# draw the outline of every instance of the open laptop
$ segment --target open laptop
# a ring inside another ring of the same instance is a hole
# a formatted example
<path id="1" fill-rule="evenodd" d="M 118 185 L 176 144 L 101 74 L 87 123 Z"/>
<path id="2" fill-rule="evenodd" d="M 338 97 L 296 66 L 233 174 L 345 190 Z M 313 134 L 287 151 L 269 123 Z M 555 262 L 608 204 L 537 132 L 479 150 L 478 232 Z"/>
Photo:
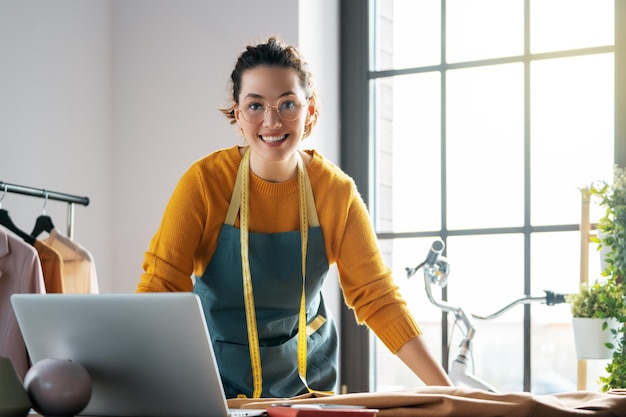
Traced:
<path id="1" fill-rule="evenodd" d="M 262 415 L 266 410 L 229 410 L 199 298 L 194 293 L 148 293 L 144 294 L 13 294 L 11 301 L 30 356 L 33 363 L 46 358 L 68 359 L 83 365 L 90 375 L 92 382 L 92 397 L 82 415 L 103 416 L 144 416 L 217 417 Z"/>

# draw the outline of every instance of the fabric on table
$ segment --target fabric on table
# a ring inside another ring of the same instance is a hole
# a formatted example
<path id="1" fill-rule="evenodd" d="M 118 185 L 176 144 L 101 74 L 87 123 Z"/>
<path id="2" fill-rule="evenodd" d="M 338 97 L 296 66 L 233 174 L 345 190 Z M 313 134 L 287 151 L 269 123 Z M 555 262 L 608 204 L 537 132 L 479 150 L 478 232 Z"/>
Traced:
<path id="1" fill-rule="evenodd" d="M 267 408 L 273 403 L 305 404 L 316 403 L 358 405 L 379 409 L 378 417 L 527 417 L 562 417 L 573 416 L 626 417 L 626 390 L 614 390 L 604 393 L 585 391 L 578 391 L 547 395 L 536 395 L 524 392 L 496 393 L 457 387 L 425 387 L 412 390 L 393 392 L 344 394 L 331 396 L 324 396 L 309 394 L 288 399 L 237 399 L 227 400 L 231 408 Z"/>

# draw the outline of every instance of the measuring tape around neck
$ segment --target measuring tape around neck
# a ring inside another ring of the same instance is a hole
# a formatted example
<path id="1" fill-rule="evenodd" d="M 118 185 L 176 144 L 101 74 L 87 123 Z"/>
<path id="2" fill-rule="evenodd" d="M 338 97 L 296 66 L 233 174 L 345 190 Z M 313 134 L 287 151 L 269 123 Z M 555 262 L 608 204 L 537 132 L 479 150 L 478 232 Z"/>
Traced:
<path id="1" fill-rule="evenodd" d="M 240 233 L 244 297 L 250 357 L 251 361 L 253 381 L 253 398 L 260 398 L 262 393 L 262 370 L 255 309 L 249 257 L 249 179 L 250 175 L 249 168 L 250 148 L 245 153 L 241 163 L 240 173 L 241 177 Z M 298 372 L 301 380 L 310 392 L 316 392 L 308 386 L 306 380 L 307 356 L 306 307 L 306 260 L 309 223 L 307 201 L 310 197 L 306 190 L 306 180 L 302 158 L 298 154 L 298 178 L 299 212 L 301 240 L 302 276 L 302 291 L 299 310 L 297 350 Z"/>

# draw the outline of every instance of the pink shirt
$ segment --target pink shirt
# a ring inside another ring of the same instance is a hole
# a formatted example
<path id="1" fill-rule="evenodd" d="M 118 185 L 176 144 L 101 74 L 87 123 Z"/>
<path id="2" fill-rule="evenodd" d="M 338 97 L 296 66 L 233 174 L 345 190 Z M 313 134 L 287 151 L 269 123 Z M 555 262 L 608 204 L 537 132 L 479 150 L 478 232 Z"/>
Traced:
<path id="1" fill-rule="evenodd" d="M 29 360 L 25 345 L 10 302 L 11 295 L 15 293 L 45 293 L 45 288 L 41 266 L 36 249 L 27 243 L 4 227 L 0 226 L 0 356 L 10 358 L 19 376 L 22 380 L 29 368 Z"/>

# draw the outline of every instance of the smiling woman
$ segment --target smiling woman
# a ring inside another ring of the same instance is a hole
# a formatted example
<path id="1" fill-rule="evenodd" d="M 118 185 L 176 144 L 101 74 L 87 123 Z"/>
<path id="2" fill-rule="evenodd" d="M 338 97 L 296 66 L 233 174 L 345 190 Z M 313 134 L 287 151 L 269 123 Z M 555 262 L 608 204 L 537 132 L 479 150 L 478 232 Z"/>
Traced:
<path id="1" fill-rule="evenodd" d="M 231 106 L 221 110 L 237 126 L 247 145 L 216 151 L 195 162 L 181 178 L 167 206 L 160 226 L 146 252 L 138 291 L 194 291 L 202 302 L 227 397 L 290 397 L 309 392 L 333 390 L 337 383 L 338 363 L 338 333 L 321 291 L 330 266 L 336 263 L 346 304 L 353 309 L 358 321 L 367 324 L 387 347 L 402 360 L 411 371 L 429 385 L 450 385 L 449 379 L 430 353 L 418 325 L 408 310 L 380 253 L 367 209 L 352 179 L 314 150 L 301 150 L 300 146 L 317 121 L 316 96 L 307 67 L 296 49 L 271 37 L 266 43 L 250 46 L 241 54 L 231 75 L 232 89 Z"/>

